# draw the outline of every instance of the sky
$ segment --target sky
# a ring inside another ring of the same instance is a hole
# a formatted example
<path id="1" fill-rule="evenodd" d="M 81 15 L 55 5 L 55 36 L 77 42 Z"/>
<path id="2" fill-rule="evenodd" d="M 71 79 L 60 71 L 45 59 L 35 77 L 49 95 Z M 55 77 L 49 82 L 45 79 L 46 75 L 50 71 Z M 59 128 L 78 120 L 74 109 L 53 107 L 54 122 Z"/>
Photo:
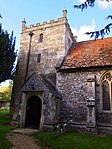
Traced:
<path id="1" fill-rule="evenodd" d="M 101 29 L 109 23 L 109 20 L 106 20 L 107 15 L 112 14 L 112 1 L 110 2 L 106 2 L 106 0 L 100 1 L 101 0 L 96 0 L 95 6 L 93 8 L 89 8 L 86 10 L 82 11 L 78 9 L 74 9 L 73 5 L 75 4 L 79 4 L 85 0 L 55 0 L 57 1 L 51 0 L 29 0 L 31 1 L 25 0 L 0 0 L 0 12 L 3 17 L 4 18 L 0 20 L 2 23 L 3 29 L 8 30 L 9 34 L 13 29 L 14 33 L 14 36 L 16 36 L 16 48 L 19 49 L 20 43 L 21 23 L 24 18 L 25 18 L 28 27 L 32 24 L 36 25 L 36 23 L 41 23 L 45 21 L 49 22 L 49 21 L 53 19 L 55 20 L 63 15 L 62 10 L 63 10 L 65 6 L 68 12 L 67 15 L 68 21 L 73 31 L 73 33 L 77 35 L 78 39 L 78 41 L 89 40 L 90 38 L 89 36 L 85 36 L 84 32 L 88 31 L 92 31 Z M 112 33 L 108 35 L 111 37 Z"/>
<path id="2" fill-rule="evenodd" d="M 0 12 L 3 17 L 4 18 L 0 19 L 2 26 L 4 30 L 8 30 L 10 34 L 12 30 L 14 31 L 14 35 L 16 38 L 16 49 L 19 49 L 20 43 L 20 37 L 22 24 L 21 22 L 25 19 L 27 23 L 25 25 L 29 27 L 32 24 L 36 25 L 37 23 L 41 23 L 45 21 L 49 22 L 51 20 L 56 20 L 64 15 L 62 11 L 65 7 L 67 10 L 67 18 L 74 35 L 77 35 L 77 40 L 79 41 L 90 40 L 90 37 L 84 34 L 85 32 L 98 30 L 104 28 L 111 20 L 104 19 L 109 15 L 112 14 L 112 1 L 110 2 L 106 2 L 106 0 L 100 1 L 101 0 L 96 0 L 95 6 L 92 9 L 91 7 L 87 9 L 82 12 L 81 10 L 74 9 L 73 5 L 76 4 L 82 4 L 80 3 L 85 1 L 83 0 L 28 0 L 0 0 Z M 112 30 L 111 33 L 107 36 L 105 37 L 109 37 L 112 36 Z"/>

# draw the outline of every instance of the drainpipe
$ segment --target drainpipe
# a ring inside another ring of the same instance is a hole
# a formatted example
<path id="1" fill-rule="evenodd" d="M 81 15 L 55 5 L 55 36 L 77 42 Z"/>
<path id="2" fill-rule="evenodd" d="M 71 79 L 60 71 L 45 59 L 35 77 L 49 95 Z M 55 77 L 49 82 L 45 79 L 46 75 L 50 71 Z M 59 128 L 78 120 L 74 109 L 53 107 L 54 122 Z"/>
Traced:
<path id="1" fill-rule="evenodd" d="M 29 33 L 30 38 L 29 47 L 27 58 L 26 68 L 26 72 L 25 75 L 26 73 L 25 77 L 25 81 L 26 83 L 28 72 L 30 59 L 31 46 L 32 40 L 32 36 L 35 34 L 32 32 Z"/>

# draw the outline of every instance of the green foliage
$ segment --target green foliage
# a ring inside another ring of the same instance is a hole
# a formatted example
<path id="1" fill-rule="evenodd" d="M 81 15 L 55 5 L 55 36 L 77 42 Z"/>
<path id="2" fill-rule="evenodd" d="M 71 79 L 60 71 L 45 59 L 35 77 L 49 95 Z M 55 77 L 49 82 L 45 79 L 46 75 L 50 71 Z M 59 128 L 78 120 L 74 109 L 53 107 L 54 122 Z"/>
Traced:
<path id="1" fill-rule="evenodd" d="M 11 80 L 10 81 L 8 86 L 2 86 L 0 89 L 0 100 L 11 100 L 12 90 L 12 88 L 13 84 Z"/>
<path id="2" fill-rule="evenodd" d="M 39 142 L 43 149 L 46 147 L 48 147 L 54 149 L 104 149 L 109 148 L 107 149 L 112 149 L 112 136 L 99 136 L 95 135 L 83 134 L 74 131 L 68 132 L 67 132 L 63 134 L 62 134 L 58 137 L 57 138 L 53 132 L 38 132 L 35 134 L 35 138 L 38 139 Z"/>
<path id="3" fill-rule="evenodd" d="M 13 73 L 14 69 L 14 63 L 16 59 L 15 43 L 15 38 L 13 38 L 13 31 L 10 36 L 6 30 L 5 32 L 2 28 L 2 26 L 0 23 L 0 83 L 8 79 L 10 79 Z"/>
<path id="4" fill-rule="evenodd" d="M 10 149 L 12 145 L 11 144 L 6 138 L 7 133 L 8 133 L 12 130 L 11 127 L 8 126 L 8 124 L 9 124 L 11 119 L 10 118 L 8 115 L 9 113 L 9 111 L 0 111 L 0 149 Z"/>

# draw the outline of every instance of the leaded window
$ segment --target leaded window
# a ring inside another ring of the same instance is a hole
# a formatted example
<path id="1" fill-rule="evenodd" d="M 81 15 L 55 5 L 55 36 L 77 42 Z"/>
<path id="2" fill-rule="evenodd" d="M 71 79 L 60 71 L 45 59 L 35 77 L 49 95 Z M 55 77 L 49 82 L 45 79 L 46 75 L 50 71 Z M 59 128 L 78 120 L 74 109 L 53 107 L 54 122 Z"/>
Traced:
<path id="1" fill-rule="evenodd" d="M 106 81 L 105 80 L 102 84 L 102 92 L 103 106 L 103 110 L 110 110 L 110 92 L 109 83 Z"/>
<path id="2" fill-rule="evenodd" d="M 101 84 L 101 89 L 102 97 L 101 95 L 102 99 L 102 110 L 105 111 L 111 111 L 112 109 L 111 103 L 112 101 L 112 72 L 111 71 L 107 73 L 102 77 Z"/>

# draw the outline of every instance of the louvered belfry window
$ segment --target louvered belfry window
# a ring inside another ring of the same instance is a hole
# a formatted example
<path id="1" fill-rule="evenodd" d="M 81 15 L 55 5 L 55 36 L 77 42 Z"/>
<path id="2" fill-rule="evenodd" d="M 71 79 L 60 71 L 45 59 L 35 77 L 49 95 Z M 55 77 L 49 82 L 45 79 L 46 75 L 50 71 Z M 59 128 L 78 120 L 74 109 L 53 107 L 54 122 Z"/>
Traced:
<path id="1" fill-rule="evenodd" d="M 112 73 L 110 72 L 107 73 L 103 76 L 101 85 L 102 91 L 102 107 L 104 111 L 110 111 L 111 109 L 112 94 Z"/>

